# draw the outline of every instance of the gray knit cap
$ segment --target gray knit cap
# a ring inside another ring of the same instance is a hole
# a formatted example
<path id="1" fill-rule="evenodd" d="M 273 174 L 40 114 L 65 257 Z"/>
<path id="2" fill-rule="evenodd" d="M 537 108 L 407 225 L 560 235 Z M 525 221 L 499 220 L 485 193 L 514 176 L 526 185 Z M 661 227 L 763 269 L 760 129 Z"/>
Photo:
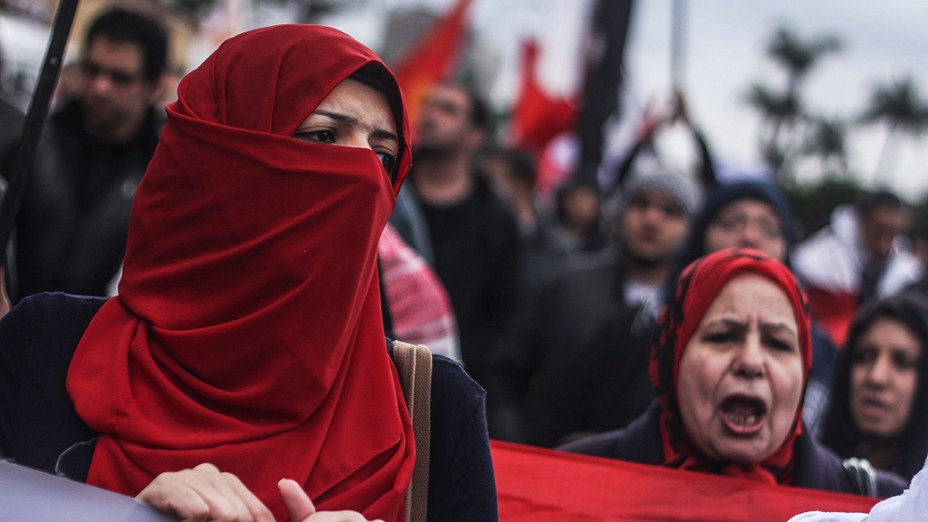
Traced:
<path id="1" fill-rule="evenodd" d="M 698 186 L 684 174 L 665 169 L 653 171 L 636 171 L 621 188 L 620 200 L 622 209 L 637 194 L 646 189 L 650 189 L 665 194 L 673 199 L 679 204 L 684 215 L 689 219 L 698 210 L 701 202 L 701 192 Z"/>

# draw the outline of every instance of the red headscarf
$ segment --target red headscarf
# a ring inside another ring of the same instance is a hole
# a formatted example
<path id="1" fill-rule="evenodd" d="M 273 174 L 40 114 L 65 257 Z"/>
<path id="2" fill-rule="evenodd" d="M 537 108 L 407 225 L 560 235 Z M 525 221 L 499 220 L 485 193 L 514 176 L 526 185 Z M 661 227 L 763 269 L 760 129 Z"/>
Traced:
<path id="1" fill-rule="evenodd" d="M 714 462 L 700 451 L 690 440 L 682 423 L 676 394 L 680 362 L 686 347 L 706 312 L 720 292 L 733 277 L 744 272 L 756 273 L 776 284 L 788 297 L 796 317 L 803 368 L 803 389 L 808 378 L 812 358 L 810 328 L 806 300 L 793 275 L 782 263 L 758 251 L 749 249 L 726 249 L 703 257 L 690 264 L 680 276 L 673 296 L 664 309 L 659 321 L 659 334 L 652 348 L 650 376 L 657 393 L 661 408 L 660 429 L 664 449 L 665 465 L 685 469 L 712 471 L 728 475 L 740 476 L 775 483 L 789 483 L 792 478 L 793 467 L 792 453 L 795 440 L 802 432 L 801 421 L 802 405 L 798 406 L 794 419 L 794 428 L 781 447 L 765 460 L 753 465 L 741 465 L 723 462 Z"/>
<path id="2" fill-rule="evenodd" d="M 89 483 L 133 495 L 159 474 L 209 462 L 238 476 L 282 520 L 288 514 L 275 485 L 280 478 L 291 477 L 303 485 L 319 510 L 357 509 L 370 518 L 399 520 L 415 460 L 411 426 L 396 373 L 385 348 L 376 267 L 377 244 L 409 166 L 408 127 L 396 81 L 374 53 L 340 31 L 320 26 L 285 25 L 251 31 L 230 39 L 182 81 L 158 147 L 135 197 L 120 293 L 105 304 L 85 332 L 69 370 L 67 387 L 81 418 L 101 434 L 90 469 Z M 338 83 L 362 68 L 390 90 L 402 143 L 396 180 L 392 186 L 374 151 L 298 141 L 289 136 Z"/>

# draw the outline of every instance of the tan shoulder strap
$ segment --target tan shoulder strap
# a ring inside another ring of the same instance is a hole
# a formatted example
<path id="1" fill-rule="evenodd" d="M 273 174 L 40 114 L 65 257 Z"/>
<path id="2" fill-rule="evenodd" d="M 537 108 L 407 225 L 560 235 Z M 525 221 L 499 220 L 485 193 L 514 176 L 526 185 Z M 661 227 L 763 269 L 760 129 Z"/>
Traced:
<path id="1" fill-rule="evenodd" d="M 432 362 L 432 354 L 425 345 L 414 345 L 394 340 L 393 347 L 393 359 L 400 378 L 413 426 L 416 445 L 416 459 L 412 481 L 406 496 L 406 522 L 425 522 L 427 513 L 429 471 L 430 421 Z"/>

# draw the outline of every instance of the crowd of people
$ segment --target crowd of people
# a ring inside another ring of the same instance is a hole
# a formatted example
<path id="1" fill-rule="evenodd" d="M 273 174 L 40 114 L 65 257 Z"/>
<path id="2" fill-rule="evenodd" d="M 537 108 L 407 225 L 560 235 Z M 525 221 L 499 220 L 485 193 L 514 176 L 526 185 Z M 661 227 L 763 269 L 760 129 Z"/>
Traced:
<path id="1" fill-rule="evenodd" d="M 907 247 L 907 204 L 887 189 L 868 192 L 835 210 L 830 225 L 803 238 L 784 189 L 764 178 L 717 180 L 706 138 L 685 117 L 681 97 L 674 118 L 688 121 L 703 159 L 699 168 L 687 173 L 637 159 L 657 129 L 650 125 L 605 183 L 568 178 L 548 206 L 537 198 L 535 156 L 498 139 L 492 110 L 473 87 L 449 81 L 432 87 L 416 121 L 409 121 L 403 96 L 391 72 L 376 54 L 338 30 L 308 24 L 254 29 L 229 39 L 178 84 L 176 102 L 159 108 L 169 38 L 156 20 L 125 8 L 111 8 L 92 21 L 83 41 L 79 87 L 59 101 L 43 132 L 6 262 L 2 287 L 14 307 L 0 320 L 0 457 L 133 496 L 187 520 L 406 520 L 417 455 L 428 454 L 428 520 L 493 520 L 498 516 L 489 438 L 668 467 L 875 497 L 900 495 L 928 457 L 928 385 L 928 303 L 923 262 Z M 393 359 L 394 339 L 431 346 L 432 356 L 430 440 L 414 441 L 412 418 Z M 2 169 L 8 173 L 17 142 L 3 142 Z"/>

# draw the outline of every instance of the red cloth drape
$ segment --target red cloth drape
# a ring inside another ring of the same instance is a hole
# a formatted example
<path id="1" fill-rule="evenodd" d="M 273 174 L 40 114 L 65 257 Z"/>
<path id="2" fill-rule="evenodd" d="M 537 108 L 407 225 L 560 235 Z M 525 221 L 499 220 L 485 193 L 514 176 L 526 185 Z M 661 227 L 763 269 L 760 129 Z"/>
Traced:
<path id="1" fill-rule="evenodd" d="M 844 290 L 820 288 L 810 284 L 805 287 L 809 297 L 810 309 L 812 314 L 817 320 L 822 329 L 827 333 L 840 349 L 845 346 L 851 323 L 860 305 L 860 300 L 856 292 Z"/>
<path id="2" fill-rule="evenodd" d="M 412 432 L 399 381 L 385 347 L 375 261 L 378 242 L 410 163 L 406 120 L 396 121 L 402 139 L 398 179 L 393 186 L 373 151 L 298 141 L 289 136 L 337 84 L 361 67 L 372 64 L 400 101 L 397 85 L 375 54 L 338 30 L 318 26 L 288 25 L 251 31 L 229 40 L 180 83 L 178 101 L 170 106 L 161 141 L 135 196 L 120 294 L 103 305 L 82 338 L 69 371 L 68 390 L 81 417 L 101 434 L 90 470 L 89 483 L 134 496 L 158 474 L 209 462 L 238 476 L 282 521 L 288 515 L 276 487 L 279 478 L 292 478 L 302 483 L 319 510 L 353 509 L 371 518 L 400 520 L 414 460 Z"/>
<path id="3" fill-rule="evenodd" d="M 627 521 L 783 522 L 795 514 L 813 510 L 857 512 L 868 512 L 878 499 L 770 484 L 727 477 L 573 454 L 492 440 L 491 446 L 497 485 L 500 519 L 508 522 Z"/>

